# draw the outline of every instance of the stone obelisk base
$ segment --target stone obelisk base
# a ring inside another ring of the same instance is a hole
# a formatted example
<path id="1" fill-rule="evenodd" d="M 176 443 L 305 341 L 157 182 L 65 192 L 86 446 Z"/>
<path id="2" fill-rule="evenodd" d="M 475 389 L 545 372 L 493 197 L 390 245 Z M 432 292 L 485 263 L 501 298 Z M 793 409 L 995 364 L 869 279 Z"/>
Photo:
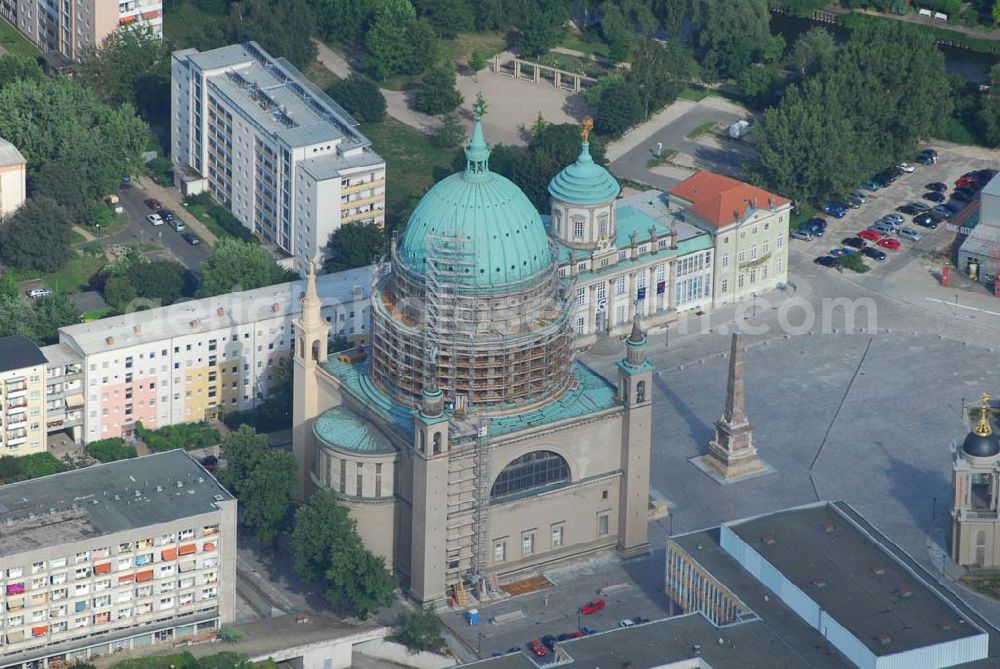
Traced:
<path id="1" fill-rule="evenodd" d="M 733 453 L 723 448 L 713 439 L 709 444 L 709 450 L 707 454 L 695 457 L 690 460 L 695 466 L 719 484 L 726 485 L 766 475 L 775 472 L 773 468 L 760 458 L 755 448 L 746 449 Z"/>

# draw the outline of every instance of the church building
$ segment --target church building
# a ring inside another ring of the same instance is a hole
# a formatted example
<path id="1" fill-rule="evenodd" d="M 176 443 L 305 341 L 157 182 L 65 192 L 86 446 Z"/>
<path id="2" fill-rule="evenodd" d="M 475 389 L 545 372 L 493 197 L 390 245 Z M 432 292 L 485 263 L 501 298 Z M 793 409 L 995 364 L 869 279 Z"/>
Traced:
<path id="1" fill-rule="evenodd" d="M 314 273 L 310 273 L 295 336 L 293 440 L 303 497 L 318 489 L 332 489 L 350 510 L 365 545 L 393 566 L 405 590 L 420 603 L 436 603 L 451 595 L 462 602 L 470 589 L 485 597 L 503 581 L 553 563 L 611 549 L 626 557 L 647 552 L 652 365 L 645 359 L 646 338 L 635 313 L 615 383 L 610 383 L 574 357 L 575 278 L 560 271 L 560 249 L 525 194 L 513 183 L 489 169 L 490 151 L 477 118 L 466 152 L 466 169 L 439 182 L 420 200 L 386 264 L 376 274 L 370 296 L 371 346 L 328 356 L 328 323 L 321 317 Z"/>

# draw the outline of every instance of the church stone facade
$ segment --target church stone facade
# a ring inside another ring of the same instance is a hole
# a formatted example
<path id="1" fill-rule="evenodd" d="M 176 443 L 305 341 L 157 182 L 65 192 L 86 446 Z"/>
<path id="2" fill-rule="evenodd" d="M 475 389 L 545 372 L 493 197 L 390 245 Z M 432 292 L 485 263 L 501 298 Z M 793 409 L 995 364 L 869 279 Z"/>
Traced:
<path id="1" fill-rule="evenodd" d="M 647 552 L 652 366 L 645 358 L 646 338 L 636 316 L 613 384 L 574 358 L 574 280 L 559 273 L 558 245 L 524 194 L 513 183 L 489 170 L 489 152 L 478 119 L 466 150 L 467 168 L 437 183 L 417 205 L 386 266 L 378 271 L 371 293 L 371 346 L 331 357 L 327 351 L 328 325 L 320 316 L 314 276 L 310 273 L 301 317 L 296 324 L 293 439 L 303 497 L 319 489 L 332 489 L 350 510 L 364 543 L 393 566 L 411 597 L 422 603 L 436 603 L 451 595 L 461 600 L 468 588 L 485 595 L 500 582 L 557 562 L 608 549 L 629 556 Z M 592 218 L 599 232 L 603 208 L 595 207 Z"/>

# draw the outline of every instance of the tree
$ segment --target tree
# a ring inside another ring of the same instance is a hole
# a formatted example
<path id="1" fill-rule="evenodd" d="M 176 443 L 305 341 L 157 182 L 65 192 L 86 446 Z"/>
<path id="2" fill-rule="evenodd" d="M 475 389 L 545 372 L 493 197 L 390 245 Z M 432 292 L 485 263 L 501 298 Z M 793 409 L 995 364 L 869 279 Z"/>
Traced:
<path id="1" fill-rule="evenodd" d="M 414 109 L 421 112 L 434 115 L 452 111 L 462 103 L 462 96 L 456 86 L 456 78 L 453 66 L 449 64 L 435 67 L 426 73 L 422 79 L 413 99 Z"/>
<path id="2" fill-rule="evenodd" d="M 475 19 L 471 4 L 466 0 L 415 0 L 414 4 L 417 12 L 421 16 L 426 18 L 439 36 L 453 38 L 459 33 L 473 31 Z"/>
<path id="3" fill-rule="evenodd" d="M 32 192 L 35 197 L 43 196 L 51 198 L 66 209 L 74 221 L 82 221 L 85 217 L 90 198 L 80 172 L 76 169 L 60 161 L 54 161 L 43 164 L 31 177 Z"/>
<path id="4" fill-rule="evenodd" d="M 259 542 L 272 542 L 279 536 L 281 526 L 291 508 L 296 489 L 297 462 L 294 455 L 287 451 L 269 448 L 266 435 L 259 434 L 251 427 L 244 425 L 227 435 L 221 446 L 227 466 L 219 472 L 220 481 L 230 489 L 239 501 L 239 521 L 253 530 Z"/>
<path id="5" fill-rule="evenodd" d="M 701 17 L 697 34 L 697 46 L 706 70 L 721 79 L 734 78 L 740 74 L 756 60 L 770 40 L 769 17 L 766 0 L 704 0 L 701 4 Z"/>
<path id="6" fill-rule="evenodd" d="M 137 291 L 134 285 L 124 276 L 112 276 L 106 278 L 103 285 L 102 293 L 105 300 L 110 307 L 119 313 L 126 313 L 129 309 L 129 305 L 133 303 L 138 297 Z"/>
<path id="7" fill-rule="evenodd" d="M 277 265 L 264 249 L 256 244 L 233 239 L 221 239 L 211 250 L 208 256 L 202 263 L 202 284 L 200 295 L 204 297 L 222 294 L 240 290 L 249 290 L 288 280 L 288 273 Z"/>
<path id="8" fill-rule="evenodd" d="M 377 258 L 386 252 L 387 241 L 385 232 L 373 223 L 366 223 L 354 221 L 343 225 L 331 235 L 327 245 L 328 257 L 324 267 L 327 272 L 335 272 L 369 265 Z"/>
<path id="9" fill-rule="evenodd" d="M 605 2 L 602 8 L 601 33 L 609 48 L 609 57 L 613 60 L 619 62 L 627 60 L 634 36 L 634 29 L 627 22 L 620 8 L 610 2 Z"/>
<path id="10" fill-rule="evenodd" d="M 558 44 L 562 37 L 565 30 L 564 24 L 565 16 L 560 12 L 551 10 L 540 12 L 535 18 L 522 29 L 517 39 L 517 45 L 522 55 L 533 56 L 539 56 Z"/>
<path id="11" fill-rule="evenodd" d="M 45 196 L 28 199 L 0 229 L 0 257 L 20 269 L 32 269 L 51 273 L 61 268 L 69 259 L 71 254 L 69 236 L 72 221 L 67 211 L 54 200 Z"/>
<path id="12" fill-rule="evenodd" d="M 35 342 L 44 345 L 52 344 L 58 342 L 58 330 L 62 327 L 80 322 L 80 313 L 74 304 L 64 295 L 52 295 L 39 298 L 34 302 L 30 323 L 32 338 Z M 23 306 L 21 313 L 23 317 Z"/>
<path id="13" fill-rule="evenodd" d="M 406 33 L 409 55 L 403 69 L 404 73 L 414 75 L 422 74 L 431 68 L 438 59 L 438 40 L 433 27 L 424 19 L 419 19 L 408 26 Z"/>
<path id="14" fill-rule="evenodd" d="M 374 12 L 379 0 L 309 0 L 317 23 L 317 32 L 324 40 L 343 43 L 351 43 L 357 41 L 362 36 L 362 28 Z"/>
<path id="15" fill-rule="evenodd" d="M 992 19 L 995 24 L 1000 23 L 1000 0 L 996 0 L 992 7 L 991 14 Z"/>
<path id="16" fill-rule="evenodd" d="M 779 100 L 783 91 L 781 73 L 777 65 L 773 64 L 764 65 L 753 65 L 738 76 L 736 82 L 743 96 L 753 107 L 762 108 L 772 105 Z"/>
<path id="17" fill-rule="evenodd" d="M 485 68 L 487 64 L 485 54 L 480 50 L 474 50 L 469 61 L 469 66 L 473 73 L 477 73 Z"/>
<path id="18" fill-rule="evenodd" d="M 811 29 L 800 36 L 792 47 L 788 60 L 790 66 L 803 78 L 816 72 L 825 67 L 836 54 L 837 47 L 833 37 L 828 31 L 822 28 L 817 27 Z"/>
<path id="19" fill-rule="evenodd" d="M 351 519 L 346 508 L 339 504 L 333 490 L 322 490 L 312 495 L 306 504 L 297 510 L 294 530 L 292 534 L 293 568 L 302 578 L 325 585 L 325 598 L 335 605 L 348 606 L 362 618 L 392 602 L 395 582 L 383 559 L 374 555 L 366 549 L 357 533 L 355 520 Z"/>
<path id="20" fill-rule="evenodd" d="M 131 446 L 126 444 L 124 439 L 117 437 L 113 437 L 89 442 L 85 448 L 87 454 L 101 462 L 111 462 L 120 460 L 129 459 L 136 457 L 136 450 Z"/>
<path id="21" fill-rule="evenodd" d="M 374 78 L 380 81 L 394 74 L 404 72 L 412 54 L 408 39 L 410 26 L 416 21 L 416 13 L 409 0 L 383 0 L 365 36 L 365 45 L 368 52 L 366 63 Z"/>
<path id="22" fill-rule="evenodd" d="M 986 145 L 992 147 L 1000 146 L 1000 96 L 992 95 L 986 95 L 982 97 L 980 108 L 977 114 L 978 124 L 977 128 L 979 139 Z"/>
<path id="23" fill-rule="evenodd" d="M 242 425 L 248 425 L 261 432 L 269 432 L 290 428 L 292 424 L 293 382 L 292 360 L 289 355 L 280 359 L 270 369 L 267 380 L 267 395 L 257 407 L 246 411 L 226 413 L 222 421 L 231 429 L 235 429 Z M 336 352 L 331 346 L 330 352 Z"/>
<path id="24" fill-rule="evenodd" d="M 418 611 L 407 611 L 402 613 L 396 626 L 396 631 L 392 638 L 399 643 L 403 644 L 411 652 L 441 652 L 446 645 L 441 632 L 441 621 L 432 609 L 427 609 Z"/>
<path id="25" fill-rule="evenodd" d="M 41 81 L 44 77 L 44 73 L 35 58 L 12 53 L 5 53 L 0 59 L 0 88 L 11 82 L 22 80 L 30 80 Z"/>
<path id="26" fill-rule="evenodd" d="M 155 87 L 154 82 L 167 90 L 155 95 L 169 107 L 169 92 L 170 76 L 167 49 L 162 39 L 147 27 L 133 24 L 120 30 L 113 31 L 98 48 L 88 47 L 81 50 L 80 62 L 74 71 L 85 85 L 96 90 L 104 101 L 114 105 L 128 102 L 141 109 L 143 100 Z"/>
<path id="27" fill-rule="evenodd" d="M 613 136 L 617 136 L 630 127 L 641 121 L 644 115 L 644 106 L 638 90 L 634 84 L 628 81 L 622 81 L 621 83 L 610 85 L 605 88 L 595 114 L 595 128 L 598 132 Z"/>
<path id="28" fill-rule="evenodd" d="M 377 84 L 369 78 L 361 74 L 353 73 L 348 78 L 335 81 L 327 90 L 328 94 L 354 117 L 363 122 L 377 122 L 383 120 L 386 110 L 386 101 Z"/>
<path id="29" fill-rule="evenodd" d="M 685 55 L 675 42 L 666 44 L 646 38 L 637 41 L 632 51 L 631 66 L 625 79 L 634 85 L 643 103 L 644 117 L 648 119 L 649 115 L 661 107 L 674 101 L 684 85 L 684 81 L 688 66 Z"/>
<path id="30" fill-rule="evenodd" d="M 316 59 L 317 49 L 311 38 L 316 31 L 313 15 L 305 0 L 244 0 L 232 4 L 230 11 L 230 39 L 235 42 L 256 41 L 272 55 L 285 57 L 298 68 L 303 68 Z"/>
<path id="31" fill-rule="evenodd" d="M 454 112 L 446 112 L 443 116 L 442 123 L 433 132 L 431 136 L 432 143 L 440 148 L 454 148 L 461 145 L 465 137 L 465 129 L 458 117 Z"/>

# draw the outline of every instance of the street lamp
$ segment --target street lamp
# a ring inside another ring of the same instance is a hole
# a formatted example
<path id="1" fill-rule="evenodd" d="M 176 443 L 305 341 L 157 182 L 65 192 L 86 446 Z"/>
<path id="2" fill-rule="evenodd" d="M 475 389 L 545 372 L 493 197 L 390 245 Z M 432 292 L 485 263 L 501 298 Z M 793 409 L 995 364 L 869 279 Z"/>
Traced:
<path id="1" fill-rule="evenodd" d="M 669 348 L 669 325 L 668 323 L 665 327 L 665 348 Z"/>
<path id="2" fill-rule="evenodd" d="M 752 293 L 752 317 L 755 318 L 756 314 L 756 293 Z"/>

